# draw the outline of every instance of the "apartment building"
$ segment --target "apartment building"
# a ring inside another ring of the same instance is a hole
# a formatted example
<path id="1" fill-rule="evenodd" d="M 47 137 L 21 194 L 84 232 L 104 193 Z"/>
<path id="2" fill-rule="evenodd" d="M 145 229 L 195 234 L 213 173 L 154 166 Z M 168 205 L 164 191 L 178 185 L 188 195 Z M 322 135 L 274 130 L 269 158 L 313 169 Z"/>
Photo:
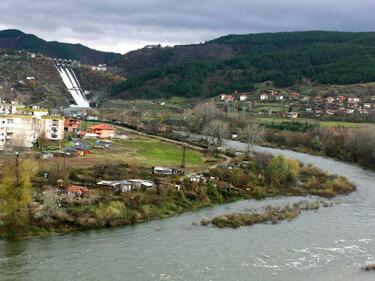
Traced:
<path id="1" fill-rule="evenodd" d="M 0 100 L 0 150 L 17 146 L 18 147 L 32 148 L 39 136 L 42 136 L 49 140 L 53 140 L 58 141 L 64 139 L 64 117 L 60 116 L 48 116 L 48 110 L 35 107 L 26 107 L 14 102 L 12 103 L 6 103 Z"/>

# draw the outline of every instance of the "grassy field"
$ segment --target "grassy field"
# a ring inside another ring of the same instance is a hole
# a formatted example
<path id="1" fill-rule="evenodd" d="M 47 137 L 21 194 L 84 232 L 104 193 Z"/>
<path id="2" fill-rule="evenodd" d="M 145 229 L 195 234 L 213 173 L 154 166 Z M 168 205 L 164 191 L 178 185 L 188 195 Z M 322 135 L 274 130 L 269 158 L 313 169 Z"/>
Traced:
<path id="1" fill-rule="evenodd" d="M 130 133 L 127 133 L 129 139 L 125 140 L 113 140 L 112 148 L 106 149 L 100 149 L 94 148 L 90 151 L 93 153 L 80 157 L 76 157 L 56 158 L 48 160 L 44 160 L 40 162 L 41 168 L 47 169 L 65 166 L 68 167 L 89 167 L 98 164 L 116 163 L 123 162 L 130 164 L 134 164 L 137 166 L 149 167 L 156 166 L 165 166 L 177 168 L 181 166 L 183 150 L 180 146 L 155 139 L 145 137 Z M 204 160 L 214 160 L 208 159 L 201 153 L 191 149 L 186 149 L 186 167 L 188 171 L 196 171 L 204 169 L 208 167 Z M 94 145 L 96 140 L 87 140 L 90 144 Z"/>

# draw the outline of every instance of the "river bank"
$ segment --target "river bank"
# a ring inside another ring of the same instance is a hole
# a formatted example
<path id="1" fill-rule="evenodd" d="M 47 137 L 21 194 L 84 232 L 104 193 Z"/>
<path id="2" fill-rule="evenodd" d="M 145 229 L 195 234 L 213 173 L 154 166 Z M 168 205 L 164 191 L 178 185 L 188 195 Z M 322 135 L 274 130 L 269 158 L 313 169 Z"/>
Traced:
<path id="1" fill-rule="evenodd" d="M 67 195 L 62 188 L 36 189 L 33 202 L 29 209 L 30 217 L 24 228 L 12 238 L 24 239 L 93 228 L 111 227 L 136 224 L 152 220 L 165 218 L 181 214 L 185 212 L 244 199 L 263 199 L 278 196 L 304 196 L 313 195 L 327 197 L 334 197 L 338 195 L 349 194 L 355 190 L 355 185 L 342 176 L 331 175 L 311 165 L 304 165 L 294 160 L 279 156 L 275 157 L 259 153 L 250 158 L 235 158 L 228 163 L 213 166 L 208 172 L 200 176 L 198 181 L 186 177 L 180 178 L 176 177 L 166 178 L 155 188 L 144 189 L 130 192 L 118 193 L 103 188 L 92 188 L 84 197 Z M 5 224 L 0 229 L 3 237 L 7 237 L 7 228 Z"/>
<path id="2" fill-rule="evenodd" d="M 358 190 L 348 196 L 340 196 L 333 200 L 340 203 L 331 208 L 323 208 L 317 212 L 306 212 L 291 222 L 272 225 L 258 225 L 233 229 L 221 229 L 191 226 L 193 222 L 198 222 L 204 217 L 213 217 L 227 213 L 244 212 L 251 206 L 258 209 L 268 206 L 282 206 L 306 199 L 298 197 L 273 197 L 263 200 L 240 201 L 186 213 L 166 219 L 150 221 L 146 223 L 112 229 L 104 228 L 72 233 L 61 236 L 54 235 L 47 238 L 22 241 L 0 240 L 0 280 L 20 281 L 25 279 L 45 281 L 52 280 L 105 280 L 122 281 L 126 275 L 128 279 L 143 281 L 157 280 L 196 281 L 256 280 L 325 281 L 351 280 L 366 281 L 373 281 L 373 273 L 362 271 L 360 267 L 374 262 L 375 242 L 371 234 L 375 232 L 375 225 L 373 221 L 375 214 L 373 184 L 375 180 L 375 173 L 357 166 L 327 158 L 313 156 L 285 150 L 257 147 L 261 151 L 296 159 L 306 164 L 311 163 L 332 174 L 345 175 L 358 186 Z M 242 144 L 230 141 L 225 144 L 236 150 L 241 149 Z"/>

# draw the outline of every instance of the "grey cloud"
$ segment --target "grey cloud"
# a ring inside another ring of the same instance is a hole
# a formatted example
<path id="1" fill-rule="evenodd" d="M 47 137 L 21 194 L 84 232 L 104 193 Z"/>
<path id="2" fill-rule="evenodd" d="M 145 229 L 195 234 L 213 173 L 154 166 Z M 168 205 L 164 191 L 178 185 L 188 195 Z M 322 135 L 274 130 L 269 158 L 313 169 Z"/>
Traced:
<path id="1" fill-rule="evenodd" d="M 308 30 L 370 31 L 374 29 L 375 19 L 371 14 L 375 9 L 375 2 L 368 0 L 262 0 L 192 0 L 188 1 L 174 0 L 140 0 L 136 1 L 124 0 L 32 0 L 0 0 L 0 28 L 18 28 L 26 32 L 33 33 L 49 40 L 80 42 L 95 48 L 123 52 L 148 44 L 160 43 L 165 44 L 196 43 L 231 33 L 272 32 L 281 31 Z"/>

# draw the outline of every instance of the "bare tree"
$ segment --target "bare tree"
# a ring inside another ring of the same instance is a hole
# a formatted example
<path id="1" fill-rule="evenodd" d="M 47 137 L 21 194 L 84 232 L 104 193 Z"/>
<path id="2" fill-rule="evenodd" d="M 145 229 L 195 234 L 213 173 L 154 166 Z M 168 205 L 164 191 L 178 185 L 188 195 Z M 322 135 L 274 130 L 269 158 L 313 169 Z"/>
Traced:
<path id="1" fill-rule="evenodd" d="M 225 137 L 229 130 L 229 123 L 221 120 L 211 120 L 204 129 L 204 133 L 212 137 L 212 144 L 218 146 L 222 145 L 222 141 L 223 137 Z"/>
<path id="2" fill-rule="evenodd" d="M 224 115 L 224 112 L 216 106 L 214 102 L 210 101 L 210 102 L 203 103 L 196 105 L 193 109 L 184 111 L 183 115 L 183 119 L 184 119 L 189 128 L 194 129 L 199 131 L 203 129 L 209 122 Z"/>
<path id="3" fill-rule="evenodd" d="M 263 128 L 258 124 L 253 122 L 251 122 L 242 130 L 241 134 L 247 144 L 247 153 L 248 155 L 253 153 L 256 144 L 261 142 L 263 140 L 264 132 Z"/>

